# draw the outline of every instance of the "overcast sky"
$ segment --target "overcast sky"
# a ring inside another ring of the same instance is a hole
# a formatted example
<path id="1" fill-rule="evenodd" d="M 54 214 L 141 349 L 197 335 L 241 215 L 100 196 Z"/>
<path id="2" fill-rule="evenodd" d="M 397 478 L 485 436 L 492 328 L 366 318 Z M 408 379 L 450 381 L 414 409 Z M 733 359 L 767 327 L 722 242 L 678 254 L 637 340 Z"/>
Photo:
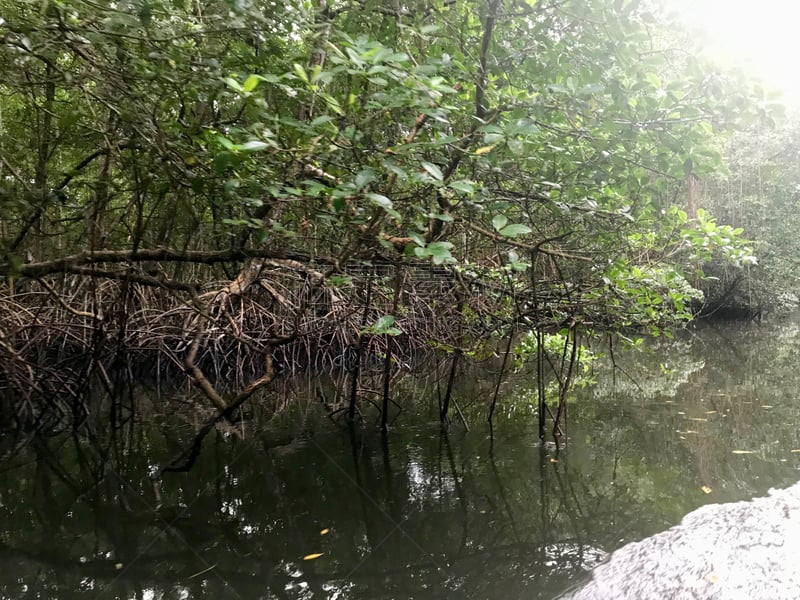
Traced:
<path id="1" fill-rule="evenodd" d="M 710 51 L 717 58 L 743 67 L 752 74 L 759 76 L 771 87 L 782 90 L 785 95 L 784 100 L 787 104 L 800 105 L 800 0 L 664 0 L 668 6 L 673 7 L 687 23 L 702 30 L 710 45 Z"/>

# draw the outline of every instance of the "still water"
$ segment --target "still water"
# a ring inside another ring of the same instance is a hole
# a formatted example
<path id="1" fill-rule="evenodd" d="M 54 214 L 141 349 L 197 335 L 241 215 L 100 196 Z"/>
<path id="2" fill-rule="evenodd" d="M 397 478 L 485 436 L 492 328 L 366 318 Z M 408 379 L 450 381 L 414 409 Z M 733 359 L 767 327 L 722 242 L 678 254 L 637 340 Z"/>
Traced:
<path id="1" fill-rule="evenodd" d="M 161 399 L 152 391 L 137 391 L 137 412 L 113 434 L 100 417 L 91 433 L 32 438 L 0 431 L 0 598 L 184 599 L 552 599 L 586 579 L 593 567 L 622 545 L 666 529 L 702 504 L 751 498 L 800 481 L 800 367 L 800 327 L 790 324 L 754 326 L 722 325 L 700 327 L 675 340 L 651 340 L 638 352 L 617 348 L 596 362 L 570 405 L 567 449 L 541 447 L 536 433 L 536 382 L 522 372 L 501 387 L 498 420 L 490 437 L 484 416 L 496 382 L 495 366 L 464 372 L 454 396 L 470 428 L 459 419 L 441 436 L 436 417 L 443 382 L 434 373 L 398 378 L 393 385 L 397 413 L 388 437 L 380 436 L 374 411 L 366 401 L 363 425 L 352 428 L 327 414 L 343 402 L 348 382 L 331 378 L 285 380 L 256 400 L 243 427 L 209 435 L 197 465 L 189 474 L 167 473 L 157 485 L 148 475 L 190 440 L 203 416 L 187 405 L 185 389 Z M 377 399 L 381 381 L 366 379 L 362 397 Z"/>

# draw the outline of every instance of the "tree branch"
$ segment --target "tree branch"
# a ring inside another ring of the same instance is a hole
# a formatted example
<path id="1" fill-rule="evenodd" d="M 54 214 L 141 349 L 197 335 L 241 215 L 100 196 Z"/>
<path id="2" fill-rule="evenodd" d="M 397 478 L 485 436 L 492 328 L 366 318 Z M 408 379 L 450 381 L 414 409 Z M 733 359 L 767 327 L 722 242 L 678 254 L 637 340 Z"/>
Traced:
<path id="1" fill-rule="evenodd" d="M 310 262 L 311 258 L 308 254 L 291 250 L 281 251 L 258 249 L 234 249 L 215 251 L 185 251 L 168 248 L 153 248 L 151 249 L 125 250 L 100 250 L 92 252 L 87 251 L 57 259 L 20 265 L 17 269 L 7 263 L 0 263 L 0 276 L 14 275 L 34 278 L 57 273 L 67 272 L 91 274 L 91 271 L 81 271 L 79 267 L 104 263 L 134 263 L 146 261 L 192 263 L 208 264 L 243 261 L 254 258 L 285 260 L 292 260 L 300 262 Z M 333 261 L 315 258 L 318 262 L 329 263 Z"/>

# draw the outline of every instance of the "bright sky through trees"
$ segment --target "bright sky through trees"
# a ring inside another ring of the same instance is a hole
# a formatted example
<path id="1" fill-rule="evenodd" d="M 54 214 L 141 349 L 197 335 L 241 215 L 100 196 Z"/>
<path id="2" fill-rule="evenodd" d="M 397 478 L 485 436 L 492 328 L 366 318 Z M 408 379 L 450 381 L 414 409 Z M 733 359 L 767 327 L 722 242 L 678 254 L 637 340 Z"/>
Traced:
<path id="1" fill-rule="evenodd" d="M 797 66 L 800 53 L 800 36 L 796 27 L 800 21 L 800 3 L 793 0 L 762 0 L 756 3 L 744 0 L 668 0 L 668 5 L 676 10 L 686 23 L 699 29 L 707 40 L 710 54 L 725 63 L 739 65 L 749 73 L 763 79 L 768 86 L 783 91 L 785 103 L 800 106 L 800 71 Z"/>

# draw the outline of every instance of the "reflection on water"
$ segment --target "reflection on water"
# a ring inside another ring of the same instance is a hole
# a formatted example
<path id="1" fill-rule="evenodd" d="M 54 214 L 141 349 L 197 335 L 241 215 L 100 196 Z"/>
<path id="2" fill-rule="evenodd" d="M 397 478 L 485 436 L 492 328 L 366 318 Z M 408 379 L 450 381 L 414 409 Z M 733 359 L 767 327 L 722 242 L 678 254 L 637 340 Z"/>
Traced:
<path id="1" fill-rule="evenodd" d="M 129 421 L 113 436 L 98 424 L 94 432 L 32 439 L 21 451 L 10 452 L 16 438 L 0 432 L 0 436 L 0 598 L 212 599 L 552 598 L 586 578 L 590 570 L 620 545 L 665 530 L 701 504 L 748 498 L 800 480 L 800 442 L 797 431 L 800 371 L 795 363 L 800 336 L 795 325 L 781 328 L 703 328 L 679 340 L 651 343 L 651 352 L 615 352 L 603 365 L 594 367 L 597 384 L 578 391 L 570 410 L 568 449 L 558 454 L 538 442 L 534 412 L 535 382 L 523 374 L 505 386 L 493 441 L 483 425 L 495 375 L 485 372 L 463 377 L 456 398 L 472 427 L 468 432 L 457 422 L 444 437 L 436 424 L 438 386 L 433 375 L 398 380 L 393 388 L 402 411 L 388 437 L 381 437 L 369 412 L 364 427 L 349 428 L 326 417 L 347 388 L 333 380 L 283 382 L 283 390 L 262 395 L 245 426 L 209 437 L 197 467 L 188 474 L 169 474 L 156 486 L 147 475 L 188 441 L 202 417 L 141 394 L 137 425 Z"/>

